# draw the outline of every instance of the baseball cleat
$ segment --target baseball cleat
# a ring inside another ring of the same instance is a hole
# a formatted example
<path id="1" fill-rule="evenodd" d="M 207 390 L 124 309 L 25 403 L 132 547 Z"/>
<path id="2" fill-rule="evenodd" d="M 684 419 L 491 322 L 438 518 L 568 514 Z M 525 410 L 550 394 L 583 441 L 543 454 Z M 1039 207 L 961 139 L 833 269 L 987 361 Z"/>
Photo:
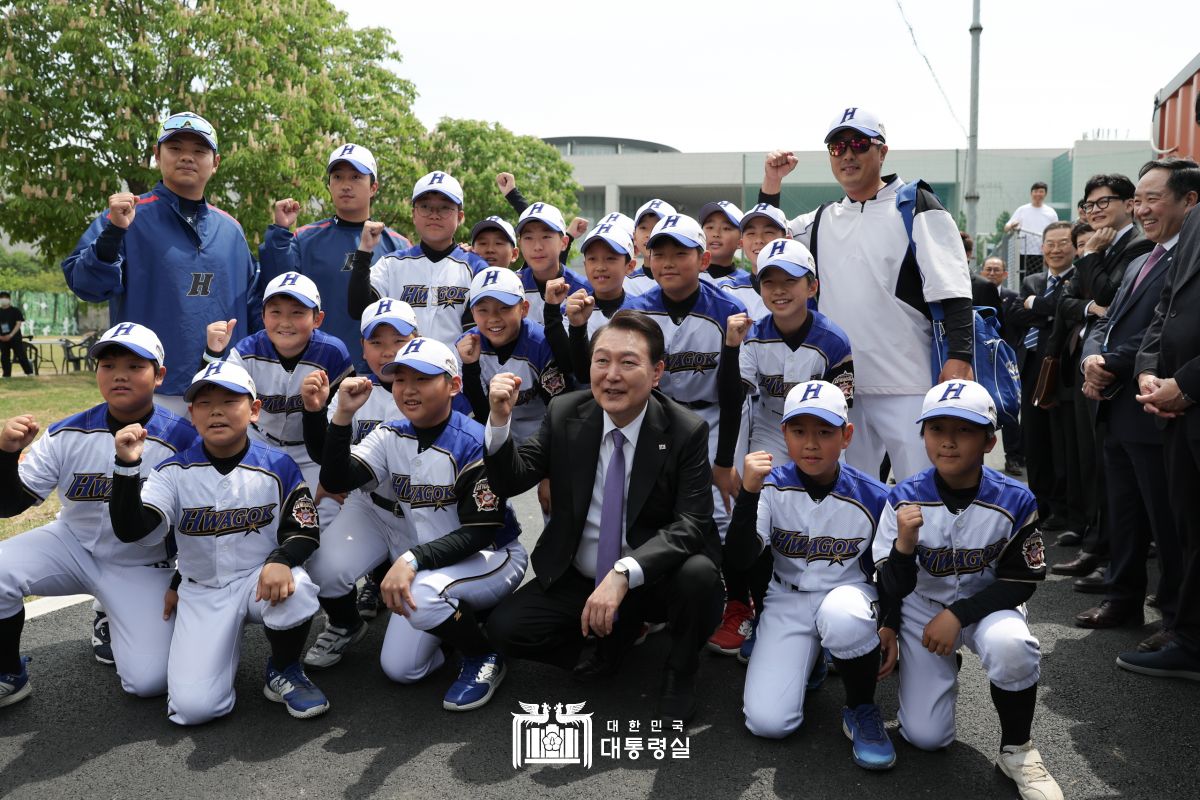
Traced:
<path id="1" fill-rule="evenodd" d="M 106 612 L 96 612 L 92 625 L 92 646 L 95 659 L 102 664 L 111 665 L 116 664 L 113 656 L 109 626 L 109 622 Z"/>
<path id="2" fill-rule="evenodd" d="M 21 668 L 20 673 L 0 673 L 0 707 L 14 704 L 26 698 L 32 691 L 32 685 L 29 679 L 27 666 L 31 659 L 28 655 L 20 658 Z"/>
<path id="3" fill-rule="evenodd" d="M 722 623 L 705 645 L 709 650 L 726 655 L 736 655 L 744 642 L 751 632 L 751 621 L 754 613 L 748 605 L 740 601 L 729 601 L 725 607 Z"/>
<path id="4" fill-rule="evenodd" d="M 886 770 L 894 766 L 896 759 L 896 753 L 893 745 L 885 730 L 878 706 L 874 704 L 864 704 L 852 709 L 847 707 L 843 707 L 843 730 L 846 736 L 851 739 L 853 759 L 858 766 L 871 770 Z"/>
<path id="5" fill-rule="evenodd" d="M 320 633 L 312 646 L 303 657 L 304 665 L 319 668 L 326 668 L 334 665 L 341 660 L 346 649 L 351 645 L 359 641 L 366 635 L 368 628 L 366 621 L 360 621 L 358 627 L 353 631 L 327 623 L 325 629 Z"/>
<path id="6" fill-rule="evenodd" d="M 277 670 L 269 658 L 266 670 L 266 680 L 263 691 L 266 698 L 272 701 L 286 704 L 289 715 L 298 718 L 311 718 L 322 714 L 329 710 L 329 703 L 323 692 L 312 683 L 305 673 L 299 660 L 282 671 Z"/>
<path id="7" fill-rule="evenodd" d="M 506 666 L 502 657 L 497 653 L 476 657 L 464 657 L 458 678 L 450 686 L 444 698 L 443 708 L 452 711 L 465 711 L 475 709 L 487 704 L 506 675 Z"/>
<path id="8" fill-rule="evenodd" d="M 1040 754 L 1031 741 L 1019 746 L 1011 745 L 1002 747 L 995 765 L 1006 775 L 1014 781 L 1022 800 L 1063 800 L 1063 794 L 1060 787 L 1046 769 Z"/>
<path id="9" fill-rule="evenodd" d="M 752 654 L 756 640 L 758 620 L 757 615 L 753 620 L 751 626 L 751 631 L 742 644 L 739 650 L 737 657 L 738 661 L 743 664 L 748 664 Z"/>
<path id="10" fill-rule="evenodd" d="M 357 597 L 357 608 L 360 616 L 365 620 L 370 620 L 376 618 L 379 612 L 385 608 L 381 595 L 380 588 L 371 575 L 367 575 Z"/>

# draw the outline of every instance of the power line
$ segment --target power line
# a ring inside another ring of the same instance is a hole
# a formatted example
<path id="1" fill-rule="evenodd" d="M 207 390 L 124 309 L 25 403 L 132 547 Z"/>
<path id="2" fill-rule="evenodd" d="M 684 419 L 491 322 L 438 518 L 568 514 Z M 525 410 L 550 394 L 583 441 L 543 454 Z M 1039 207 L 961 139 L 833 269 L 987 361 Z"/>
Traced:
<path id="1" fill-rule="evenodd" d="M 928 58 L 922 50 L 916 38 L 914 30 L 905 13 L 901 0 L 895 0 L 898 9 L 912 39 L 914 47 L 926 64 L 935 84 L 940 92 L 953 119 L 963 132 L 964 136 L 969 138 L 968 132 L 957 115 L 949 98 Z"/>

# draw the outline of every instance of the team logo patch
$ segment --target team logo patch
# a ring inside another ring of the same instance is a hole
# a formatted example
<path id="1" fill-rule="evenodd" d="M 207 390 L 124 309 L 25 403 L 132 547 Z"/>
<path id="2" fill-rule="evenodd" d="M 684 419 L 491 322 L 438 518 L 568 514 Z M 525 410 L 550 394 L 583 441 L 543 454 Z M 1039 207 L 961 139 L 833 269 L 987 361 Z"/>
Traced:
<path id="1" fill-rule="evenodd" d="M 313 500 L 309 497 L 303 496 L 297 499 L 292 508 L 292 516 L 302 528 L 314 528 L 318 527 L 318 512 Z"/>
<path id="2" fill-rule="evenodd" d="M 1022 551 L 1026 565 L 1032 570 L 1039 570 L 1045 568 L 1045 559 L 1044 544 L 1040 532 L 1034 532 L 1027 538 L 1022 547 Z"/>
<path id="3" fill-rule="evenodd" d="M 852 400 L 854 392 L 854 377 L 852 372 L 844 371 L 834 377 L 831 382 L 840 389 L 841 389 L 847 400 Z M 814 380 L 819 380 L 821 376 L 814 376 Z"/>
<path id="4" fill-rule="evenodd" d="M 555 396 L 563 392 L 566 387 L 565 379 L 560 371 L 556 368 L 552 368 L 547 369 L 542 375 L 541 381 L 542 385 L 550 395 Z"/>
<path id="5" fill-rule="evenodd" d="M 473 496 L 477 510 L 481 512 L 497 510 L 499 505 L 499 498 L 490 487 L 489 481 L 485 478 L 478 481 L 474 487 Z"/>

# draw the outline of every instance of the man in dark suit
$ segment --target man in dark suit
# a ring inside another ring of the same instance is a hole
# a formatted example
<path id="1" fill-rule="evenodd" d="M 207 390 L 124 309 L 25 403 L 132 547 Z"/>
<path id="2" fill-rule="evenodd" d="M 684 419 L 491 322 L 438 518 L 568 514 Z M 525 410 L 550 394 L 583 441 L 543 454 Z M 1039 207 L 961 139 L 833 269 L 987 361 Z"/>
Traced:
<path id="1" fill-rule="evenodd" d="M 1153 318 L 1144 337 L 1136 361 L 1140 394 L 1136 397 L 1145 409 L 1165 421 L 1164 455 L 1168 479 L 1168 492 L 1183 553 L 1182 576 L 1175 620 L 1175 637 L 1157 651 L 1121 653 L 1116 663 L 1125 669 L 1154 676 L 1200 679 L 1200 514 L 1196 514 L 1196 491 L 1200 483 L 1200 415 L 1194 398 L 1200 398 L 1200 214 L 1193 208 L 1183 225 Z"/>
<path id="2" fill-rule="evenodd" d="M 998 303 L 997 310 L 1003 339 L 1015 350 L 1019 349 L 1027 331 L 1027 326 L 1020 325 L 1011 310 L 1021 302 L 1018 293 L 1007 287 L 1008 271 L 1004 259 L 998 256 L 993 256 L 985 259 L 980 272 L 980 277 L 995 287 Z M 1020 422 L 1002 424 L 1003 445 L 1005 456 L 1005 471 L 1016 476 L 1021 476 L 1025 465 L 1024 452 Z M 982 292 L 976 294 L 973 280 L 973 300 L 977 306 L 983 297 Z"/>
<path id="3" fill-rule="evenodd" d="M 1200 170 L 1195 162 L 1181 159 L 1149 161 L 1141 171 L 1134 197 L 1135 213 L 1148 239 L 1157 245 L 1151 253 L 1132 260 L 1106 316 L 1097 324 L 1085 344 L 1081 364 L 1084 396 L 1097 402 L 1097 430 L 1106 431 L 1101 444 L 1112 536 L 1110 540 L 1111 556 L 1105 600 L 1075 617 L 1078 627 L 1105 628 L 1123 625 L 1142 625 L 1147 583 L 1146 558 L 1151 541 L 1157 543 L 1161 568 L 1158 601 L 1163 617 L 1163 628 L 1138 646 L 1141 651 L 1157 650 L 1169 640 L 1176 612 L 1182 554 L 1171 513 L 1161 431 L 1137 401 L 1136 355 L 1159 298 L 1184 218 L 1200 194 Z"/>
<path id="4" fill-rule="evenodd" d="M 1075 559 L 1051 567 L 1056 574 L 1088 576 L 1076 582 L 1075 588 L 1080 591 L 1104 592 L 1104 573 L 1098 569 L 1108 556 L 1107 509 L 1101 501 L 1105 494 L 1095 426 L 1093 402 L 1083 396 L 1079 368 L 1082 345 L 1113 299 L 1129 263 L 1135 258 L 1149 252 L 1154 245 L 1141 235 L 1132 216 L 1134 186 L 1127 176 L 1119 174 L 1102 174 L 1091 177 L 1085 186 L 1085 197 L 1081 207 L 1095 231 L 1089 238 L 1060 302 L 1052 336 L 1053 346 L 1063 362 L 1063 385 L 1071 389 L 1063 395 L 1061 417 L 1064 425 L 1075 423 L 1069 437 L 1075 442 L 1067 464 L 1071 485 L 1078 487 L 1079 494 L 1073 503 L 1082 510 L 1083 525 L 1072 529 L 1081 535 L 1083 550 Z M 1061 544 L 1076 543 L 1072 536 Z"/>
<path id="5" fill-rule="evenodd" d="M 491 614 L 486 628 L 493 644 L 509 657 L 534 659 L 573 670 L 576 678 L 585 682 L 614 675 L 645 620 L 670 622 L 671 642 L 658 709 L 663 719 L 690 719 L 695 709 L 695 681 L 700 651 L 720 620 L 724 598 L 718 566 L 721 544 L 714 524 L 707 423 L 654 389 L 664 371 L 664 338 L 658 325 L 640 312 L 620 311 L 592 338 L 591 389 L 554 398 L 538 433 L 517 447 L 507 433 L 509 415 L 520 390 L 520 379 L 502 372 L 490 383 L 486 467 L 493 488 L 503 496 L 516 496 L 550 477 L 551 516 L 530 558 L 536 577 L 500 604 Z M 582 662 L 579 658 L 588 633 L 597 636 L 596 650 Z"/>

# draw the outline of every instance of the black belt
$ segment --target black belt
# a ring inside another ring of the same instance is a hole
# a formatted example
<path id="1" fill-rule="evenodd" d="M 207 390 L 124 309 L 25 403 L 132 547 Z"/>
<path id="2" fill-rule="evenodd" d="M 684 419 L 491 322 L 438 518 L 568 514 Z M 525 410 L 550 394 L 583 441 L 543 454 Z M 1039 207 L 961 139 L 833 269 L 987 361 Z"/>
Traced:
<path id="1" fill-rule="evenodd" d="M 255 430 L 271 442 L 277 446 L 286 447 L 300 446 L 305 444 L 304 440 L 298 441 L 291 441 L 283 440 L 270 434 L 263 430 L 259 426 L 254 425 Z"/>
<path id="2" fill-rule="evenodd" d="M 796 592 L 802 592 L 807 590 L 802 589 L 794 584 L 783 580 L 777 573 L 772 572 L 772 575 L 775 581 L 786 588 Z"/>
<path id="3" fill-rule="evenodd" d="M 718 405 L 718 402 L 708 401 L 682 401 L 676 400 L 676 402 L 685 407 L 693 410 L 710 408 Z"/>
<path id="4" fill-rule="evenodd" d="M 404 517 L 402 509 L 398 502 L 388 500 L 374 492 L 370 492 L 369 496 L 372 502 L 378 507 L 398 517 Z"/>

